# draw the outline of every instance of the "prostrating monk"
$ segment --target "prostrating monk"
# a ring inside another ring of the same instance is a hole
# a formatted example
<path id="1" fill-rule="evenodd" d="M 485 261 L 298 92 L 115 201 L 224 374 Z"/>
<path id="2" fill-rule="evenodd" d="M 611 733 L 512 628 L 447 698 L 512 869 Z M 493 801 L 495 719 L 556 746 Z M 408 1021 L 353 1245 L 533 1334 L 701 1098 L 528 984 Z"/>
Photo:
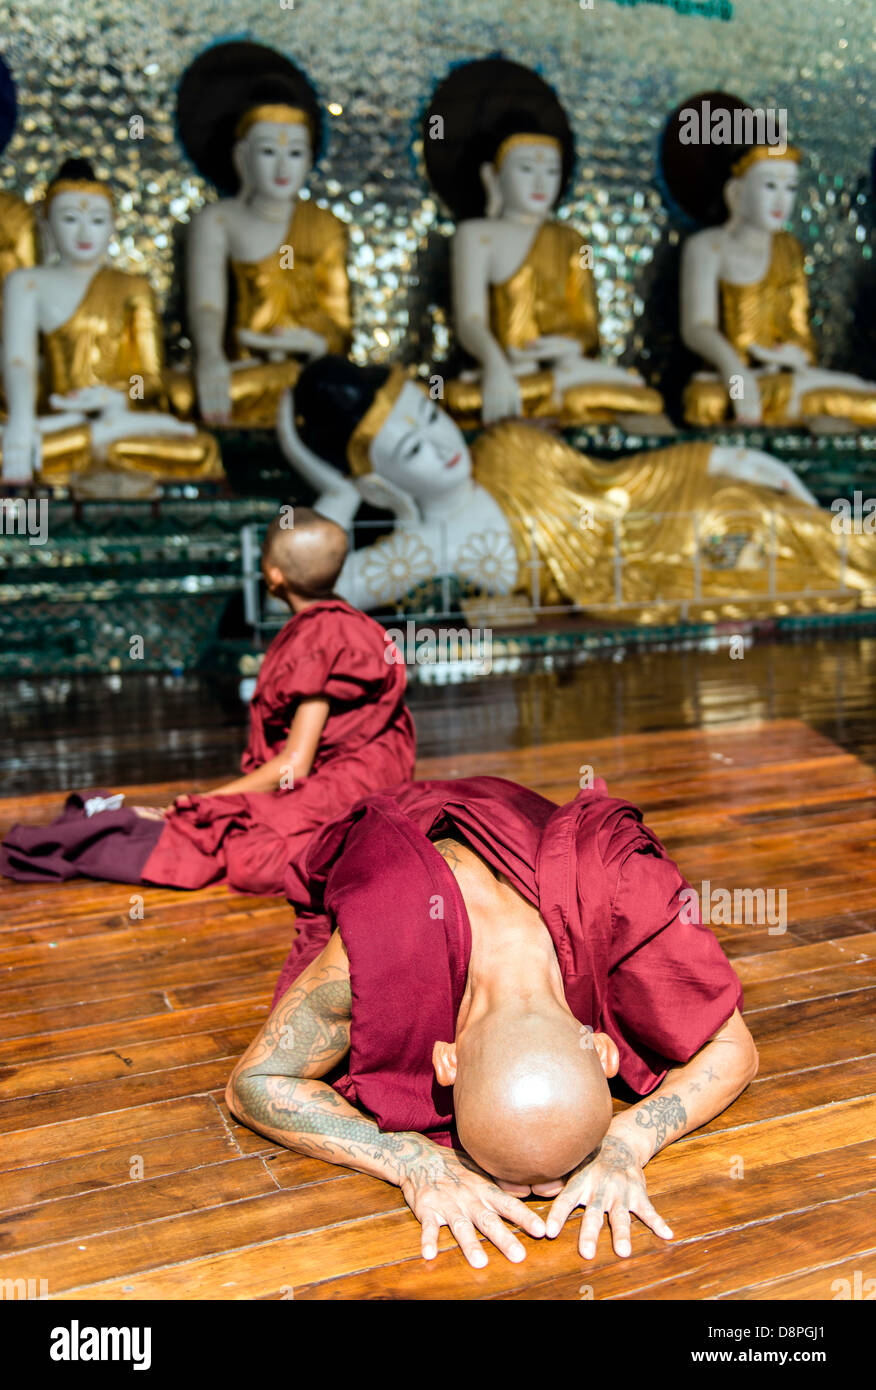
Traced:
<path id="1" fill-rule="evenodd" d="M 477 1230 L 513 1261 L 524 1259 L 524 1247 L 503 1224 L 504 1217 L 532 1236 L 557 1235 L 574 1207 L 587 1207 L 578 1248 L 585 1259 L 594 1255 L 604 1213 L 608 1213 L 616 1254 L 629 1255 L 631 1212 L 665 1240 L 673 1234 L 648 1200 L 642 1168 L 661 1148 L 711 1119 L 734 1100 L 755 1075 L 758 1055 L 741 1017 L 742 989 L 713 934 L 692 919 L 685 881 L 634 805 L 608 796 L 602 782 L 562 807 L 525 788 L 491 777 L 417 783 L 366 799 L 321 832 L 310 848 L 307 865 L 310 906 L 278 983 L 273 1013 L 235 1069 L 225 1094 L 239 1120 L 292 1149 L 396 1183 L 422 1226 L 422 1254 L 435 1257 L 440 1226 L 447 1225 L 472 1266 L 486 1264 Z M 607 1078 L 617 1075 L 644 1099 L 613 1117 Z M 518 1199 L 530 1193 L 556 1198 L 545 1222 Z M 330 1085 L 319 1080 L 344 1059 L 346 1073 Z"/>
<path id="2" fill-rule="evenodd" d="M 366 794 L 411 778 L 415 756 L 415 730 L 404 699 L 406 676 L 381 626 L 333 594 L 334 584 L 347 552 L 344 530 L 307 508 L 295 508 L 271 522 L 263 549 L 262 571 L 269 590 L 286 601 L 294 614 L 266 651 L 251 704 L 249 741 L 241 763 L 243 775 L 207 793 L 182 796 L 165 812 L 120 807 L 121 797 L 71 796 L 61 817 L 48 827 L 14 826 L 0 850 L 0 873 L 30 881 L 84 876 L 191 889 L 225 878 L 233 890 L 261 894 L 282 894 L 286 879 L 299 902 L 307 899 L 300 867 L 313 832 Z"/>

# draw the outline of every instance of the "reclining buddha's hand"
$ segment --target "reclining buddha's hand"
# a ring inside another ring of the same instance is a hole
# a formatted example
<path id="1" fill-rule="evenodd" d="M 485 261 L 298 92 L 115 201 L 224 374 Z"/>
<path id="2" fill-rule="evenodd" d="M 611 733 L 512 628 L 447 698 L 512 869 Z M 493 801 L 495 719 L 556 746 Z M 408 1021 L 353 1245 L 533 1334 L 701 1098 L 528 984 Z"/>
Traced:
<path id="1" fill-rule="evenodd" d="M 607 1134 L 594 1158 L 589 1159 L 573 1173 L 551 1206 L 547 1221 L 547 1233 L 549 1238 L 558 1235 L 569 1215 L 578 1206 L 586 1207 L 579 1238 L 579 1252 L 584 1259 L 592 1259 L 595 1255 L 604 1215 L 608 1214 L 615 1254 L 624 1257 L 631 1255 L 630 1214 L 634 1213 L 662 1239 L 672 1239 L 672 1232 L 648 1199 L 643 1169 L 633 1149 L 623 1139 Z"/>
<path id="2" fill-rule="evenodd" d="M 422 1225 L 421 1248 L 424 1259 L 433 1259 L 437 1255 L 439 1231 L 442 1226 L 448 1227 L 469 1264 L 478 1269 L 489 1262 L 477 1236 L 478 1230 L 511 1261 L 520 1263 L 525 1257 L 525 1248 L 503 1222 L 512 1221 L 533 1237 L 544 1236 L 545 1228 L 542 1218 L 515 1197 L 503 1191 L 463 1153 L 424 1140 L 416 1155 L 406 1161 L 400 1187 L 406 1202 Z"/>

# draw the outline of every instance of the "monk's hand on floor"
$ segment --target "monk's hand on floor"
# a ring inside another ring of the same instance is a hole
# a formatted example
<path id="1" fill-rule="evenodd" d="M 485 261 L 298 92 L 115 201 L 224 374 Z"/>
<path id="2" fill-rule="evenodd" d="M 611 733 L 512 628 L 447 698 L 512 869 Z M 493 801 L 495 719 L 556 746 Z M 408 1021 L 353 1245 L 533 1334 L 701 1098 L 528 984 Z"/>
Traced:
<path id="1" fill-rule="evenodd" d="M 448 1227 L 469 1264 L 478 1269 L 489 1262 L 477 1235 L 478 1231 L 511 1261 L 520 1263 L 525 1257 L 525 1248 L 504 1223 L 509 1220 L 535 1238 L 545 1236 L 545 1225 L 541 1217 L 516 1197 L 504 1191 L 465 1155 L 427 1141 L 422 1151 L 405 1163 L 405 1175 L 400 1184 L 402 1195 L 422 1226 L 421 1248 L 424 1259 L 433 1259 L 437 1254 L 439 1230 L 443 1225 Z"/>
<path id="2" fill-rule="evenodd" d="M 580 1205 L 586 1208 L 579 1237 L 579 1252 L 584 1259 L 592 1259 L 595 1255 L 604 1216 L 608 1216 L 615 1253 L 624 1258 L 631 1254 L 631 1213 L 663 1239 L 672 1239 L 672 1230 L 659 1215 L 648 1198 L 643 1169 L 634 1150 L 623 1140 L 608 1133 L 594 1157 L 575 1170 L 551 1206 L 547 1221 L 547 1236 L 557 1236 L 573 1210 Z"/>

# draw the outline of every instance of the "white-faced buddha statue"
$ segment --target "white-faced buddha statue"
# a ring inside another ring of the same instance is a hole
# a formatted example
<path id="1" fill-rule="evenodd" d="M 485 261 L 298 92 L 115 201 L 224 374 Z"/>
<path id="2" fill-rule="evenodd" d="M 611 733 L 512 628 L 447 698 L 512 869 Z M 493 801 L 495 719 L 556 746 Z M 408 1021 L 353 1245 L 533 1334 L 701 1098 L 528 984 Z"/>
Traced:
<path id="1" fill-rule="evenodd" d="M 451 253 L 452 318 L 456 339 L 475 364 L 446 385 L 446 406 L 464 428 L 512 417 L 548 419 L 566 425 L 614 421 L 623 416 L 661 417 L 663 398 L 637 373 L 605 359 L 601 351 L 592 252 L 582 233 L 554 213 L 570 181 L 574 162 L 574 141 L 568 119 L 553 89 L 533 71 L 499 57 L 457 67 L 436 89 L 423 119 L 423 157 L 432 185 L 457 220 Z"/>
<path id="2" fill-rule="evenodd" d="M 713 91 L 692 96 L 672 114 L 662 141 L 663 177 L 673 200 L 701 229 L 688 236 L 682 251 L 680 290 L 680 332 L 685 345 L 706 364 L 690 381 L 683 396 L 684 419 L 693 426 L 716 426 L 735 419 L 740 424 L 824 423 L 825 418 L 859 426 L 876 425 L 876 383 L 819 365 L 812 326 L 803 247 L 787 227 L 793 215 L 803 154 L 788 143 L 782 126 L 731 95 Z"/>
<path id="3" fill-rule="evenodd" d="M 346 352 L 351 336 L 346 227 L 337 217 L 302 195 L 321 146 L 323 122 L 318 98 L 306 76 L 275 50 L 247 42 L 217 43 L 196 59 L 182 78 L 178 100 L 178 129 L 183 144 L 199 172 L 225 196 L 199 210 L 189 228 L 186 265 L 188 322 L 194 350 L 194 379 L 179 375 L 171 389 L 176 410 L 187 417 L 197 410 L 205 421 L 274 427 L 279 397 L 296 379 L 304 362 L 321 354 Z"/>
<path id="4" fill-rule="evenodd" d="M 109 263 L 108 254 L 115 227 L 113 192 L 108 184 L 97 179 L 87 160 L 67 160 L 48 187 L 42 211 L 50 254 L 47 263 L 12 271 L 5 284 L 3 308 L 2 370 L 9 415 L 2 428 L 2 476 L 9 483 L 37 481 L 111 495 L 152 491 L 156 482 L 220 480 L 224 475 L 215 438 L 169 414 L 164 384 L 163 340 L 156 297 L 146 277 L 121 271 Z"/>

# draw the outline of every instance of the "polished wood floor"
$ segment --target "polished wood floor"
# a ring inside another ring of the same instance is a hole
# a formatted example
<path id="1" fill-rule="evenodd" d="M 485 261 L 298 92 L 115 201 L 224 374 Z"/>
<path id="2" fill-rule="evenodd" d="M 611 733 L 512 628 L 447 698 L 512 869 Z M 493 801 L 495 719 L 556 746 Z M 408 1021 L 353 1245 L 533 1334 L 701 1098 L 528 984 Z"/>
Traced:
<path id="1" fill-rule="evenodd" d="M 671 653 L 418 695 L 414 702 L 424 747 L 419 776 L 489 773 L 513 777 L 559 800 L 573 795 L 584 762 L 639 805 L 694 884 L 787 890 L 788 930 L 771 935 L 765 926 L 715 928 L 746 989 L 746 1016 L 761 1053 L 760 1075 L 726 1113 L 657 1157 L 648 1169 L 650 1195 L 677 1235 L 669 1247 L 637 1226 L 630 1260 L 616 1260 L 605 1239 L 589 1265 L 576 1256 L 576 1221 L 554 1242 L 529 1242 L 526 1263 L 514 1267 L 495 1252 L 482 1272 L 469 1269 L 446 1237 L 433 1265 L 419 1260 L 416 1224 L 395 1188 L 282 1150 L 234 1123 L 222 1101 L 227 1073 L 267 1011 L 274 979 L 294 929 L 290 911 L 276 900 L 234 898 L 219 888 L 188 895 L 144 889 L 142 921 L 133 888 L 81 882 L 50 886 L 0 885 L 0 1278 L 44 1278 L 51 1297 L 106 1299 L 832 1299 L 841 1279 L 876 1278 L 876 774 L 873 769 L 874 648 L 866 641 L 754 650 L 736 664 L 720 653 Z M 17 686 L 0 699 L 18 712 L 1 751 L 19 786 L 30 771 L 45 790 L 0 801 L 0 822 L 47 819 L 66 783 L 117 785 L 119 767 L 156 803 L 185 785 L 178 727 L 161 713 L 160 691 L 114 708 L 110 691 L 83 688 L 81 719 L 60 696 Z M 238 711 L 215 700 L 203 722 L 186 706 L 200 777 L 226 769 Z M 52 747 L 65 755 L 46 770 Z"/>

